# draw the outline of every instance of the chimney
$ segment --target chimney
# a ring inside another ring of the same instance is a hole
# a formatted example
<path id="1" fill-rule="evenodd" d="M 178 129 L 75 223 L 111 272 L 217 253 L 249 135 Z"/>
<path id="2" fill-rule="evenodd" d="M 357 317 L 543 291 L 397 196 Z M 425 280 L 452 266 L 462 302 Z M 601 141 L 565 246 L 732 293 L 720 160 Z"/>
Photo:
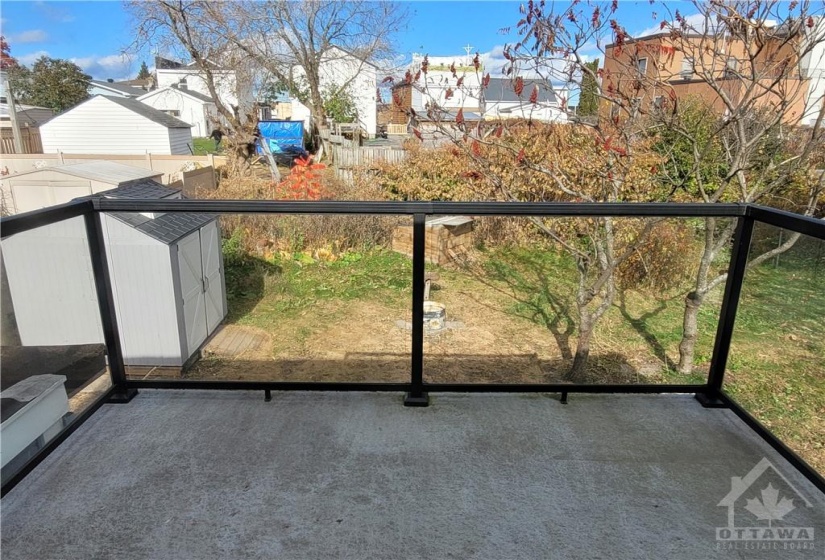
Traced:
<path id="1" fill-rule="evenodd" d="M 109 83 L 114 83 L 114 80 L 112 78 L 108 78 L 107 81 Z"/>

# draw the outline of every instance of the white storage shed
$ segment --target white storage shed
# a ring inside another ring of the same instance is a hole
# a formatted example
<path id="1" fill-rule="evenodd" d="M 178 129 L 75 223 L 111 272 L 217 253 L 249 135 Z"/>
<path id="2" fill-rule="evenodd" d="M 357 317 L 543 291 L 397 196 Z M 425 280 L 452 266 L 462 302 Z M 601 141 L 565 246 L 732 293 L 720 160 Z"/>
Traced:
<path id="1" fill-rule="evenodd" d="M 12 214 L 30 211 L 68 202 L 77 198 L 111 190 L 132 181 L 140 179 L 152 179 L 160 182 L 163 174 L 152 170 L 108 161 L 97 160 L 87 162 L 42 168 L 5 177 L 0 183 L 4 203 L 7 211 Z"/>
<path id="2" fill-rule="evenodd" d="M 175 117 L 151 107 L 134 99 L 98 95 L 56 116 L 39 126 L 44 154 L 60 151 L 69 154 L 135 154 L 188 155 L 193 153 L 191 125 Z"/>
<path id="3" fill-rule="evenodd" d="M 184 366 L 196 359 L 203 344 L 225 317 L 227 310 L 219 228 L 216 216 L 203 214 L 161 213 L 107 213 L 102 221 L 124 361 L 129 366 Z M 11 236 L 2 242 L 2 252 L 22 346 L 50 346 L 76 344 L 102 343 L 102 332 L 82 219 L 74 219 Z M 149 180 L 138 180 L 99 195 L 114 198 L 179 198 L 181 193 Z M 59 272 L 55 269 L 53 257 L 58 258 Z M 73 286 L 67 298 L 66 285 Z"/>

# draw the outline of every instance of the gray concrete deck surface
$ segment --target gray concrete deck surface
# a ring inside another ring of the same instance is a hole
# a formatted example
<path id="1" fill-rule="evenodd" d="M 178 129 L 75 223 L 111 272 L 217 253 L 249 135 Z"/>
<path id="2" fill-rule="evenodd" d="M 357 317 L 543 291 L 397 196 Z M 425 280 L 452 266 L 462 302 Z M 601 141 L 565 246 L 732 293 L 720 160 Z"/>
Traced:
<path id="1" fill-rule="evenodd" d="M 265 403 L 262 392 L 144 391 L 128 405 L 106 405 L 2 500 L 2 559 L 139 558 L 163 559 L 256 558 L 382 558 L 585 559 L 822 558 L 825 545 L 825 497 L 728 411 L 702 408 L 691 396 L 571 396 L 568 406 L 544 395 L 433 395 L 429 409 L 404 408 L 397 393 L 274 393 L 273 402 Z M 766 457 L 787 480 L 768 469 L 736 505 L 736 525 L 768 527 L 744 509 L 745 500 L 772 482 L 795 508 L 772 526 L 814 527 L 814 550 L 788 551 L 782 543 L 763 551 L 741 543 L 738 550 L 718 550 L 715 529 L 727 526 L 728 509 L 717 505 L 731 490 L 731 477 L 742 477 Z"/>

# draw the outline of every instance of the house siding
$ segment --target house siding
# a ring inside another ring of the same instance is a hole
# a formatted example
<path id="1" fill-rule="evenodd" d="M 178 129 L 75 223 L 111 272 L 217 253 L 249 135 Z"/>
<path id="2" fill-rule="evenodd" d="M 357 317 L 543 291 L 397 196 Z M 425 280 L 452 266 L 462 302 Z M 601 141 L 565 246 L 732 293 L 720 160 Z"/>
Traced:
<path id="1" fill-rule="evenodd" d="M 191 129 L 181 128 L 170 128 L 168 131 L 168 136 L 172 154 L 188 155 L 193 153 L 193 151 L 189 149 L 193 147 Z"/>
<path id="2" fill-rule="evenodd" d="M 162 111 L 179 111 L 177 118 L 193 126 L 190 133 L 194 137 L 208 137 L 211 131 L 211 125 L 208 121 L 208 115 L 215 111 L 208 110 L 215 105 L 197 100 L 179 91 L 165 89 L 154 92 L 139 99 L 142 103 Z"/>
<path id="3" fill-rule="evenodd" d="M 44 153 L 54 153 L 58 151 L 71 154 L 135 154 L 150 153 L 168 155 L 189 153 L 187 149 L 175 152 L 170 147 L 170 136 L 169 129 L 129 110 L 101 96 L 87 101 L 41 125 L 40 129 Z"/>

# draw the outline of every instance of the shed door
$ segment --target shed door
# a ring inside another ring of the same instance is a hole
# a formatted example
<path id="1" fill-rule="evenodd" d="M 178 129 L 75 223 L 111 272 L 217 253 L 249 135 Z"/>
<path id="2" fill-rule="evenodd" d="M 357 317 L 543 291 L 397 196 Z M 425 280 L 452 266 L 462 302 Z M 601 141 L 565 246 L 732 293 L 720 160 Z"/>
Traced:
<path id="1" fill-rule="evenodd" d="M 208 333 L 205 306 L 203 274 L 203 266 L 201 256 L 201 244 L 199 232 L 194 232 L 178 242 L 178 255 L 181 291 L 183 299 L 183 313 L 188 353 L 189 357 L 197 350 L 206 338 Z"/>
<path id="2" fill-rule="evenodd" d="M 221 250 L 217 222 L 212 222 L 200 229 L 201 254 L 204 285 L 206 320 L 208 333 L 212 333 L 224 317 L 224 311 L 221 275 L 222 275 L 220 257 Z"/>

